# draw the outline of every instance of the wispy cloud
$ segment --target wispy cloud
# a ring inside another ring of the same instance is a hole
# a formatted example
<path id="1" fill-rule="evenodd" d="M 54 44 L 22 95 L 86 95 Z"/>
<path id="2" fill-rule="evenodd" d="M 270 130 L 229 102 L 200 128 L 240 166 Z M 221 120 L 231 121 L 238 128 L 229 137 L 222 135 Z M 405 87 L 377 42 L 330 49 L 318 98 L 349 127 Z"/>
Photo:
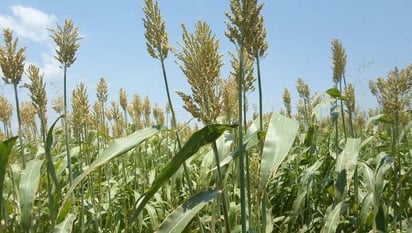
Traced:
<path id="1" fill-rule="evenodd" d="M 18 38 L 25 38 L 34 42 L 27 45 L 30 46 L 42 48 L 41 59 L 34 61 L 26 60 L 26 68 L 29 64 L 33 64 L 39 67 L 41 72 L 44 73 L 46 80 L 51 83 L 57 82 L 57 78 L 61 76 L 61 69 L 58 63 L 53 56 L 54 50 L 53 42 L 49 35 L 51 34 L 47 29 L 56 27 L 57 17 L 53 14 L 49 14 L 40 10 L 29 7 L 18 5 L 10 6 L 11 15 L 0 15 L 0 29 L 5 28 L 11 28 Z"/>
<path id="2" fill-rule="evenodd" d="M 0 28 L 11 28 L 17 35 L 19 37 L 30 39 L 36 42 L 46 42 L 49 38 L 49 33 L 47 28 L 53 28 L 57 18 L 54 14 L 48 14 L 39 10 L 33 8 L 16 5 L 9 7 L 13 15 L 0 15 Z"/>

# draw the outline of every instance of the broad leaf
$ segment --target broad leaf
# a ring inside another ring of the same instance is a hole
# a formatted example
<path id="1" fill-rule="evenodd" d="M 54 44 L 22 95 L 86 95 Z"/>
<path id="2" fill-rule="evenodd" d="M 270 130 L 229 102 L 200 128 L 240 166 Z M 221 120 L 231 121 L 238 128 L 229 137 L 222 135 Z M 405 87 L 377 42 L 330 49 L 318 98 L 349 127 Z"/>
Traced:
<path id="1" fill-rule="evenodd" d="M 286 157 L 289 151 L 295 140 L 298 130 L 299 125 L 297 121 L 290 119 L 285 117 L 280 114 L 273 114 L 269 124 L 262 154 L 261 165 L 260 177 L 259 190 L 259 194 L 261 195 L 269 182 L 270 178 L 275 175 L 278 169 L 282 162 Z"/>
<path id="2" fill-rule="evenodd" d="M 35 197 L 38 187 L 40 179 L 40 169 L 42 165 L 42 160 L 32 160 L 27 163 L 26 168 L 22 172 L 19 189 L 20 195 L 21 220 L 22 226 L 23 224 L 24 229 L 30 229 L 31 227 L 32 215 L 32 211 Z"/>
<path id="3" fill-rule="evenodd" d="M 138 199 L 138 205 L 134 214 L 131 220 L 131 224 L 136 220 L 138 216 L 150 199 L 158 190 L 162 185 L 172 177 L 183 163 L 189 158 L 193 155 L 203 146 L 210 143 L 215 141 L 217 139 L 227 130 L 237 127 L 236 125 L 228 125 L 216 124 L 206 126 L 193 134 L 187 142 L 179 152 L 172 158 L 160 172 L 156 177 L 152 184 L 150 189 Z"/>
<path id="4" fill-rule="evenodd" d="M 336 165 L 335 171 L 337 175 L 335 183 L 335 197 L 337 202 L 341 202 L 345 197 L 346 193 L 349 188 L 351 180 L 354 174 L 361 144 L 360 138 L 354 139 L 348 138 L 343 152 L 337 156 Z"/>
<path id="5" fill-rule="evenodd" d="M 160 226 L 157 232 L 160 233 L 179 233 L 183 231 L 197 213 L 210 201 L 215 198 L 219 195 L 221 191 L 217 190 L 209 190 L 197 194 L 193 196 L 188 200 L 180 206 L 175 209 L 165 220 Z"/>

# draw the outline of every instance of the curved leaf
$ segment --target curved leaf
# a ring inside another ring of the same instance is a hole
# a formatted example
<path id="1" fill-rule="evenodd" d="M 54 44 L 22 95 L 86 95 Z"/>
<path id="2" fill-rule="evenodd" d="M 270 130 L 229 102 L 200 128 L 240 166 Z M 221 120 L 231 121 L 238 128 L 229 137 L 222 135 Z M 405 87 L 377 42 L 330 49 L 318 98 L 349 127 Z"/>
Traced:
<path id="1" fill-rule="evenodd" d="M 330 211 L 326 218 L 325 223 L 322 229 L 321 233 L 335 233 L 337 228 L 339 224 L 340 215 L 346 210 L 348 206 L 346 203 L 342 202 L 339 202 L 332 211 Z"/>
<path id="2" fill-rule="evenodd" d="M 282 162 L 286 157 L 289 151 L 295 140 L 298 130 L 299 125 L 297 121 L 290 119 L 285 117 L 280 114 L 273 114 L 273 115 L 269 124 L 262 154 L 260 177 L 259 190 L 259 194 L 262 194 L 268 183 L 270 178 L 274 175 Z"/>
<path id="3" fill-rule="evenodd" d="M 37 191 L 40 179 L 40 169 L 42 164 L 42 160 L 32 160 L 27 163 L 26 168 L 22 172 L 20 183 L 20 197 L 21 219 L 21 223 L 25 229 L 30 229 L 31 227 L 32 208 L 34 203 L 35 195 Z"/>
<path id="4" fill-rule="evenodd" d="M 72 231 L 72 229 L 73 223 L 76 218 L 77 217 L 73 214 L 68 214 L 68 215 L 65 219 L 65 220 L 60 223 L 61 224 L 56 225 L 53 232 L 56 233 L 71 233 Z"/>
<path id="5" fill-rule="evenodd" d="M 117 139 L 106 149 L 102 153 L 84 172 L 74 179 L 73 183 L 69 190 L 68 190 L 60 208 L 58 216 L 61 212 L 61 211 L 73 192 L 75 188 L 85 177 L 98 168 L 104 165 L 109 162 L 113 159 L 125 153 L 138 145 L 143 141 L 149 138 L 158 132 L 158 130 L 154 128 L 148 128 L 141 130 L 134 133 L 125 137 Z"/>
<path id="6" fill-rule="evenodd" d="M 260 120 L 256 119 L 249 127 L 244 137 L 244 151 L 246 151 L 258 144 L 259 139 L 258 137 Z M 234 151 L 232 152 L 227 156 L 220 162 L 220 167 L 223 168 L 226 166 L 239 155 L 240 150 L 240 146 Z M 214 172 L 217 168 L 216 166 L 209 170 Z"/>
<path id="7" fill-rule="evenodd" d="M 237 125 L 232 125 L 215 124 L 206 126 L 193 134 L 186 143 L 183 147 L 166 165 L 160 172 L 156 177 L 152 184 L 150 189 L 138 199 L 138 205 L 134 214 L 131 220 L 131 224 L 136 220 L 142 210 L 149 200 L 165 182 L 169 180 L 175 173 L 184 162 L 194 154 L 203 146 L 212 142 L 213 142 L 223 134 L 227 130 L 237 127 Z"/>
<path id="8" fill-rule="evenodd" d="M 222 192 L 218 190 L 209 190 L 196 194 L 180 206 L 173 211 L 165 220 L 160 226 L 157 232 L 160 233 L 179 233 L 183 231 L 187 225 L 198 212 L 210 201 L 218 196 Z"/>

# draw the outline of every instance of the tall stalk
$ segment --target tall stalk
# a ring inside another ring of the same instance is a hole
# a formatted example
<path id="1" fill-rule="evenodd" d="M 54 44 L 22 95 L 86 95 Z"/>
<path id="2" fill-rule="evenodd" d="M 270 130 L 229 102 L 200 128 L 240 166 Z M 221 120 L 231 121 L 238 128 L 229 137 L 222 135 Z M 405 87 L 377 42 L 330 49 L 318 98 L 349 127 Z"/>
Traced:
<path id="1" fill-rule="evenodd" d="M 241 45 L 240 51 L 239 66 L 238 90 L 239 96 L 238 95 L 239 117 L 238 115 L 239 126 L 238 135 L 239 139 L 238 147 L 239 145 L 239 170 L 240 190 L 241 212 L 241 225 L 242 233 L 247 233 L 246 206 L 246 187 L 245 176 L 244 153 L 245 153 L 243 145 L 243 127 L 241 127 L 242 123 L 242 104 L 243 100 L 242 96 L 243 88 L 243 55 L 244 47 Z"/>
<path id="2" fill-rule="evenodd" d="M 56 51 L 57 55 L 55 57 L 58 62 L 62 65 L 64 74 L 64 120 L 66 152 L 69 174 L 69 182 L 71 186 L 73 178 L 71 162 L 70 149 L 70 135 L 68 127 L 67 116 L 68 113 L 67 108 L 67 69 L 75 62 L 76 58 L 75 56 L 76 52 L 80 46 L 78 41 L 82 38 L 79 37 L 78 28 L 74 27 L 73 23 L 70 19 L 65 20 L 64 28 L 57 24 L 57 30 L 51 29 L 48 30 L 53 33 L 51 36 L 57 46 Z"/>
<path id="3" fill-rule="evenodd" d="M 145 37 L 147 40 L 147 49 L 150 56 L 156 59 L 159 59 L 161 64 L 163 78 L 167 96 L 168 101 L 168 105 L 170 109 L 172 121 L 171 129 L 174 129 L 179 151 L 182 147 L 182 146 L 179 134 L 177 130 L 177 123 L 175 111 L 173 105 L 171 98 L 165 66 L 164 62 L 168 55 L 170 48 L 168 41 L 168 35 L 165 27 L 165 23 L 162 18 L 160 10 L 157 1 L 149 0 L 145 0 L 145 5 L 144 9 L 145 17 L 143 20 L 145 29 Z M 189 172 L 185 161 L 183 164 L 185 178 L 187 182 L 189 189 L 190 193 L 194 193 L 192 182 L 189 176 Z M 199 223 L 201 231 L 204 232 L 204 227 L 201 220 L 199 215 L 196 215 L 197 220 Z"/>

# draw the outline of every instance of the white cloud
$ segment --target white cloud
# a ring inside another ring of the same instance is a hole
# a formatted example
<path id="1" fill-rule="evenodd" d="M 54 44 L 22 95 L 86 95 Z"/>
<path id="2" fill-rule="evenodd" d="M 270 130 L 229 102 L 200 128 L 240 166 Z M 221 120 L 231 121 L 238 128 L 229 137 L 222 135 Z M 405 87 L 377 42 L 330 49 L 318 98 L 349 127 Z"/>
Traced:
<path id="1" fill-rule="evenodd" d="M 51 79 L 60 79 L 62 76 L 62 70 L 59 63 L 58 62 L 54 57 L 53 55 L 46 53 L 44 53 L 41 55 L 43 63 L 43 67 L 40 68 L 42 73 L 44 73 L 46 78 Z"/>
<path id="2" fill-rule="evenodd" d="M 15 5 L 10 7 L 13 15 L 0 15 L 0 28 L 10 28 L 20 37 L 24 37 L 32 40 L 38 42 L 46 42 L 49 38 L 49 33 L 47 28 L 53 28 L 57 18 L 54 14 L 48 14 L 36 9 L 19 5 Z"/>

